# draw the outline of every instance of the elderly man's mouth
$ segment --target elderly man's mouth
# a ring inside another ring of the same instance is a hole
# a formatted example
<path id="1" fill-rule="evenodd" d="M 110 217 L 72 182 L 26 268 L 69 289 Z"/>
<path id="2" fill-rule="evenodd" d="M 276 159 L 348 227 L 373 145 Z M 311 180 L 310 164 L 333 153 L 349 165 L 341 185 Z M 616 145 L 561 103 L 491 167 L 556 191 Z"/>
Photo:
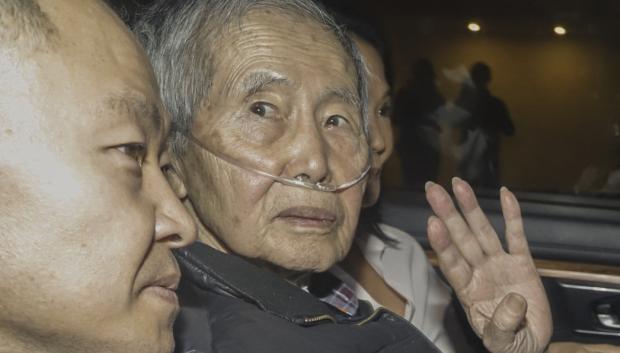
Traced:
<path id="1" fill-rule="evenodd" d="M 328 210 L 314 207 L 291 207 L 279 213 L 276 218 L 277 219 L 292 225 L 301 227 L 324 228 L 332 227 L 336 222 L 337 218 L 336 214 Z"/>

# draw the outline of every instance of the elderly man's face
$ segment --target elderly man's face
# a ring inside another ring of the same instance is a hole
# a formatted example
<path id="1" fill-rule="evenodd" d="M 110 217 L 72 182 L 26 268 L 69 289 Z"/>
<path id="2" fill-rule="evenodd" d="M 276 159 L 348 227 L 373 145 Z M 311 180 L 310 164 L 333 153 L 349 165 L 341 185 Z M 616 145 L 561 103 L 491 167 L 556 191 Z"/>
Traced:
<path id="1" fill-rule="evenodd" d="M 215 64 L 216 71 L 209 99 L 203 105 L 196 119 L 192 134 L 216 150 L 241 151 L 240 157 L 254 161 L 254 166 L 277 176 L 306 178 L 314 183 L 343 175 L 356 155 L 340 156 L 344 152 L 338 143 L 351 142 L 348 132 L 357 131 L 354 143 L 368 145 L 364 138 L 356 91 L 356 77 L 352 62 L 335 38 L 317 25 L 301 18 L 255 11 L 247 15 L 240 25 L 233 25 L 221 41 Z M 364 186 L 363 182 L 342 192 L 330 193 L 288 186 L 224 162 L 191 143 L 182 163 L 190 200 L 200 221 L 224 250 L 270 263 L 287 269 L 303 271 L 327 269 L 348 252 L 357 222 Z"/>
<path id="2" fill-rule="evenodd" d="M 164 139 L 169 119 L 161 111 L 156 87 L 146 59 L 122 24 L 109 9 L 94 1 L 39 1 L 43 9 L 58 28 L 58 37 L 53 50 L 44 49 L 20 59 L 4 52 L 0 56 L 0 217 L 0 340 L 3 351 L 106 352 L 170 352 L 173 344 L 171 326 L 178 310 L 178 303 L 173 290 L 179 279 L 178 267 L 171 253 L 171 248 L 187 245 L 195 235 L 193 221 L 171 189 L 161 169 L 167 162 Z"/>

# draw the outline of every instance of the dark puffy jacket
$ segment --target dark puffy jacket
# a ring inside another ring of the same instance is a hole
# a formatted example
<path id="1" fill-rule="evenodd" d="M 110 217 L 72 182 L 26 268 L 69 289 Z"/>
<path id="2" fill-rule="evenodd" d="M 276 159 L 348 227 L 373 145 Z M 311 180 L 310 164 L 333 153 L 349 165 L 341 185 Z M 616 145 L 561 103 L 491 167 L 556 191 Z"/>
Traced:
<path id="1" fill-rule="evenodd" d="M 176 253 L 183 273 L 183 278 L 178 292 L 182 308 L 175 325 L 176 353 L 346 353 L 350 352 L 369 353 L 439 353 L 438 349 L 419 331 L 408 322 L 384 309 L 374 311 L 364 302 L 355 316 L 349 317 L 274 274 L 233 255 L 221 253 L 201 243 L 197 243 Z"/>

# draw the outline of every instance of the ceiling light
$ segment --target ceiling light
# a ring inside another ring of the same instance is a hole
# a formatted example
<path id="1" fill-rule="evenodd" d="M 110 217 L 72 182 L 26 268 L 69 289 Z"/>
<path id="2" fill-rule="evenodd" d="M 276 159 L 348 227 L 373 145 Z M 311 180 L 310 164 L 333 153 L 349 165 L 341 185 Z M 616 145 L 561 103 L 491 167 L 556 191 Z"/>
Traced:
<path id="1" fill-rule="evenodd" d="M 481 26 L 478 23 L 474 22 L 469 22 L 467 26 L 468 30 L 472 32 L 479 32 L 481 30 Z"/>
<path id="2" fill-rule="evenodd" d="M 565 27 L 561 26 L 555 26 L 553 30 L 556 35 L 563 36 L 567 34 L 567 31 Z"/>

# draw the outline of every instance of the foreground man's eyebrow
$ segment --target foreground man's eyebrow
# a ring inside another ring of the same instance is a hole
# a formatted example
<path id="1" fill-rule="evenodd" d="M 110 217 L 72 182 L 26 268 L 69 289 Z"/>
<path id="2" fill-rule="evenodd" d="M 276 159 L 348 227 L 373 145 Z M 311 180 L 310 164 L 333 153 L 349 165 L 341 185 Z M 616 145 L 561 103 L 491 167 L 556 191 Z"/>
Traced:
<path id="1" fill-rule="evenodd" d="M 160 132 L 163 127 L 164 122 L 159 110 L 154 103 L 138 95 L 115 95 L 107 98 L 104 104 L 104 108 L 114 111 L 123 116 L 129 117 L 134 122 L 138 124 L 143 124 L 146 122 L 150 125 L 152 125 L 156 131 Z"/>

